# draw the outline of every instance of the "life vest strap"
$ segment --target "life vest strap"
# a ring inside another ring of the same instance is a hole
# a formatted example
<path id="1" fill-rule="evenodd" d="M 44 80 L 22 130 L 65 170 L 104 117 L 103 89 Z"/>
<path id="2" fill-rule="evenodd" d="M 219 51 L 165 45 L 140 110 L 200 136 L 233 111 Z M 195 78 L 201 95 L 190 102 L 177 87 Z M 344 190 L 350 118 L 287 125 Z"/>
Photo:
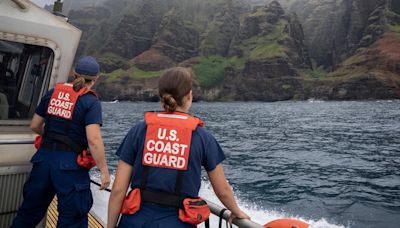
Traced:
<path id="1" fill-rule="evenodd" d="M 175 185 L 175 195 L 171 194 L 168 195 L 177 196 L 181 194 L 182 183 L 183 181 L 183 172 L 182 170 L 178 170 L 177 173 Z M 147 181 L 149 173 L 150 166 L 143 166 L 143 172 L 142 174 L 140 187 L 141 191 L 146 189 L 147 185 Z M 132 188 L 134 188 L 133 185 Z"/>
<path id="2" fill-rule="evenodd" d="M 175 195 L 180 195 L 181 193 L 182 184 L 183 180 L 183 172 L 182 170 L 178 170 L 178 171 L 175 184 Z"/>
<path id="3" fill-rule="evenodd" d="M 182 207 L 183 198 L 179 196 L 172 194 L 163 192 L 155 191 L 150 191 L 143 189 L 140 190 L 141 194 L 141 198 L 142 202 L 153 203 L 158 204 L 163 206 L 167 206 L 171 207 L 180 208 Z"/>
<path id="4" fill-rule="evenodd" d="M 78 144 L 76 143 L 68 137 L 66 135 L 53 132 L 45 132 L 44 138 L 47 139 L 51 139 L 59 142 L 62 144 L 66 145 L 75 152 L 79 154 L 80 153 L 87 148 L 84 148 Z"/>
<path id="5" fill-rule="evenodd" d="M 150 167 L 148 166 L 143 166 L 143 172 L 142 174 L 140 190 L 141 194 L 141 200 L 144 202 L 159 204 L 159 205 L 180 208 L 182 208 L 183 204 L 184 197 L 179 196 L 181 191 L 183 175 L 183 171 L 182 170 L 178 170 L 176 179 L 175 190 L 175 194 L 157 191 L 152 191 L 146 190 L 147 181 Z"/>
<path id="6" fill-rule="evenodd" d="M 57 141 L 62 145 L 66 145 L 75 152 L 79 154 L 84 150 L 86 150 L 85 146 L 82 146 L 76 143 L 71 139 L 67 136 L 69 132 L 72 118 L 72 114 L 69 118 L 65 118 L 55 115 L 50 114 L 47 110 L 45 120 L 46 122 L 44 128 L 44 141 L 47 139 L 51 139 Z M 75 105 L 77 102 L 79 97 L 85 94 L 90 93 L 96 96 L 95 92 L 86 87 L 81 88 L 77 93 L 73 89 L 73 85 L 69 83 L 58 83 L 55 87 L 52 95 L 50 99 L 58 99 L 60 98 L 56 95 L 61 92 L 68 93 L 69 96 L 68 99 L 72 105 L 71 114 L 73 113 Z M 53 132 L 49 132 L 49 119 L 55 116 L 64 120 L 64 133 L 61 134 Z M 63 148 L 60 145 L 59 148 Z M 50 103 L 47 107 L 49 108 Z"/>

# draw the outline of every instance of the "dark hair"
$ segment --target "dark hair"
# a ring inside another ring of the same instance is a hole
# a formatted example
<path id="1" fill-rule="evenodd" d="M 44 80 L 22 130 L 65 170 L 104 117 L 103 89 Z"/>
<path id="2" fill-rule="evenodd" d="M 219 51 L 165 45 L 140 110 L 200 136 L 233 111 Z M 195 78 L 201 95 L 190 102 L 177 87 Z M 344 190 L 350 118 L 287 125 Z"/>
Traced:
<path id="1" fill-rule="evenodd" d="M 192 78 L 193 74 L 191 70 L 187 68 L 179 67 L 175 67 L 167 70 L 162 74 L 159 80 L 159 86 L 158 84 L 160 100 L 163 106 L 166 111 L 171 112 L 175 111 L 177 107 L 183 105 L 183 97 L 191 91 L 192 87 Z"/>

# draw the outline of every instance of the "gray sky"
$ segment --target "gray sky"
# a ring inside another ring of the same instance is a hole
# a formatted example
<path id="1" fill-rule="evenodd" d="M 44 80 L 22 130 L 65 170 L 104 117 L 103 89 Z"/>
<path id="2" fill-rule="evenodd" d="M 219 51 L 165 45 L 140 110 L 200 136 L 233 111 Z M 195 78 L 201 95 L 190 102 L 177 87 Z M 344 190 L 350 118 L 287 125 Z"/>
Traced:
<path id="1" fill-rule="evenodd" d="M 42 7 L 46 4 L 50 4 L 54 3 L 54 0 L 29 0 L 31 1 L 38 5 Z"/>

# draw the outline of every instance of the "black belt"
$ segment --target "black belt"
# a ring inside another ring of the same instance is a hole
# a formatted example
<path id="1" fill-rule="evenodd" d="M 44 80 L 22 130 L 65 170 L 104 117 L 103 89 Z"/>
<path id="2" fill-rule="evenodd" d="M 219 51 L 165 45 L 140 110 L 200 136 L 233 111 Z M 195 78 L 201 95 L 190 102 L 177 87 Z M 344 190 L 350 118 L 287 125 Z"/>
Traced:
<path id="1" fill-rule="evenodd" d="M 44 142 L 46 143 L 42 143 L 41 146 L 43 148 L 54 150 L 68 151 L 72 151 L 73 153 L 73 150 L 67 145 L 59 143 L 53 142 L 54 143 L 50 143 Z"/>
<path id="2" fill-rule="evenodd" d="M 66 150 L 72 150 L 79 154 L 80 153 L 87 148 L 84 148 L 78 144 L 76 143 L 67 136 L 65 135 L 53 132 L 47 132 L 44 134 L 44 138 L 45 138 L 56 141 L 60 144 L 68 146 L 68 149 Z"/>
<path id="3" fill-rule="evenodd" d="M 183 198 L 182 197 L 171 194 L 160 192 L 154 192 L 140 189 L 141 195 L 141 199 L 143 202 L 152 203 L 158 204 L 164 206 L 180 208 L 182 207 Z"/>

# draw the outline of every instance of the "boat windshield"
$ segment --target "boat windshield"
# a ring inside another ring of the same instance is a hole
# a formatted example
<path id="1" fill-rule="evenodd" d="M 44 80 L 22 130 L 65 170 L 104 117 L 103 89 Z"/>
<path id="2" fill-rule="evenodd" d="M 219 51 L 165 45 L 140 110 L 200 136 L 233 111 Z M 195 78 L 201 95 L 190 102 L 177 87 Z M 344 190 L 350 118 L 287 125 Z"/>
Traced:
<path id="1" fill-rule="evenodd" d="M 40 98 L 47 89 L 51 73 L 52 65 L 54 58 L 54 53 L 50 48 L 2 40 L 0 40 L 0 120 L 27 120 L 32 117 Z"/>

